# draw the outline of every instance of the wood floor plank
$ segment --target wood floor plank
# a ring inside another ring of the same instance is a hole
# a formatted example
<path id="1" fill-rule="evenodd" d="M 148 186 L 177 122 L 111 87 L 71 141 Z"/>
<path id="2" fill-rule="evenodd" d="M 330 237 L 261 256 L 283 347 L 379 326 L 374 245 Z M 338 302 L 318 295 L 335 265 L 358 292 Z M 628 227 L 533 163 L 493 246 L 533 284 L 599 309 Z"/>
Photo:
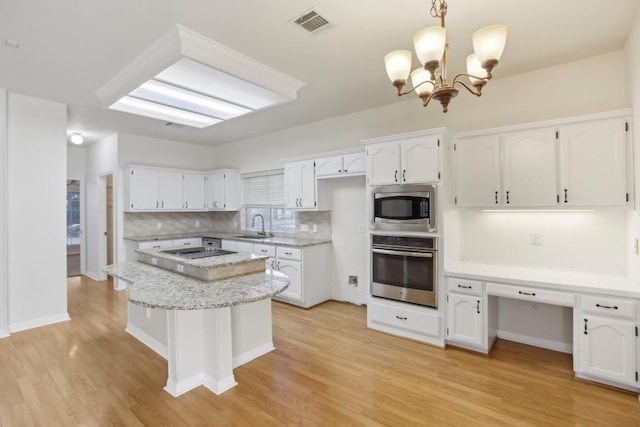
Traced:
<path id="1" fill-rule="evenodd" d="M 126 324 L 126 293 L 113 291 L 111 281 L 96 282 L 84 277 L 69 278 L 68 298 L 71 321 L 21 332 L 0 340 L 0 426 L 183 426 L 301 426 L 341 425 L 384 426 L 444 425 L 462 426 L 640 426 L 640 404 L 634 394 L 574 378 L 570 355 L 499 340 L 490 356 L 453 348 L 446 350 L 366 329 L 366 308 L 332 301 L 307 310 L 281 303 L 273 302 L 273 333 L 276 350 L 233 371 L 239 384 L 219 397 L 201 386 L 175 399 L 162 390 L 167 381 L 167 362 L 124 331 Z"/>

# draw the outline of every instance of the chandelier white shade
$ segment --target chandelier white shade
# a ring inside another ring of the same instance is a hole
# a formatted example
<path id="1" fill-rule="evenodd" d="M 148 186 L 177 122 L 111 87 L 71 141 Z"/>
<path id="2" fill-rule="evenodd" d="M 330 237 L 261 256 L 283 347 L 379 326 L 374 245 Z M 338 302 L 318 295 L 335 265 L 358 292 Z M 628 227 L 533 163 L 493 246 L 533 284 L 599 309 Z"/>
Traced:
<path id="1" fill-rule="evenodd" d="M 400 97 L 414 91 L 423 102 L 423 106 L 427 106 L 432 98 L 440 102 L 443 108 L 443 112 L 447 113 L 450 100 L 458 95 L 458 90 L 455 86 L 460 85 L 476 96 L 481 96 L 481 90 L 492 77 L 492 70 L 497 66 L 505 47 L 507 34 L 507 27 L 503 25 L 495 25 L 476 30 L 472 36 L 472 42 L 475 52 L 467 57 L 467 72 L 458 74 L 450 81 L 447 78 L 447 55 L 448 45 L 446 36 L 445 19 L 448 4 L 443 0 L 431 0 L 431 16 L 440 18 L 441 25 L 425 28 L 416 32 L 413 37 L 413 43 L 417 58 L 422 66 L 412 71 L 412 53 L 406 50 L 397 50 L 385 55 L 385 65 L 388 76 Z M 410 74 L 413 88 L 406 92 L 402 91 Z"/>

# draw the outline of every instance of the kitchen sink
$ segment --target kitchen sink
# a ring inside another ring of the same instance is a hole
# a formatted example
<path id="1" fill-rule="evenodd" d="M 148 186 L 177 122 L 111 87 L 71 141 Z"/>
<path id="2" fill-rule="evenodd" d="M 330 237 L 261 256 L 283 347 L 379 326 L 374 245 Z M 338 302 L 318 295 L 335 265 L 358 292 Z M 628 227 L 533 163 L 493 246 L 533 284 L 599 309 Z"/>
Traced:
<path id="1" fill-rule="evenodd" d="M 265 239 L 270 237 L 270 236 L 252 235 L 235 235 L 234 238 L 254 239 Z"/>

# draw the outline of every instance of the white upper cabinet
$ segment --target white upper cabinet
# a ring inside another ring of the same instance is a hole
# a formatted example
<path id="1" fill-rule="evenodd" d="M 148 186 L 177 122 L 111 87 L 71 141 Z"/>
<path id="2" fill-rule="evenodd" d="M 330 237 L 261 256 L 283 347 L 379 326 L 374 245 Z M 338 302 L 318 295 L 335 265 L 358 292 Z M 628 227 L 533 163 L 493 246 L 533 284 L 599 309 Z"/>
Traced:
<path id="1" fill-rule="evenodd" d="M 367 147 L 367 168 L 368 184 L 372 186 L 379 185 L 437 182 L 439 178 L 439 146 L 442 135 L 424 135 L 420 136 L 403 137 L 399 136 L 400 140 L 372 144 Z"/>
<path id="2" fill-rule="evenodd" d="M 557 202 L 557 175 L 558 171 L 557 164 L 557 147 L 555 130 L 547 128 L 509 133 L 503 136 L 504 161 L 503 166 L 503 190 L 502 199 L 505 205 L 512 206 L 555 206 Z"/>
<path id="3" fill-rule="evenodd" d="M 568 125 L 560 127 L 561 169 L 561 185 L 560 204 L 565 205 L 626 205 L 627 201 L 626 143 L 627 125 L 623 117 L 614 119 L 596 120 Z"/>
<path id="4" fill-rule="evenodd" d="M 315 162 L 312 160 L 304 160 L 302 161 L 296 161 L 285 163 L 285 197 L 287 209 L 301 209 L 312 210 L 316 208 L 315 173 Z"/>
<path id="5" fill-rule="evenodd" d="M 202 211 L 206 209 L 206 177 L 204 174 L 186 173 L 184 175 L 184 209 L 191 210 Z"/>
<path id="6" fill-rule="evenodd" d="M 160 209 L 174 211 L 183 209 L 183 174 L 180 172 L 162 172 L 159 174 L 160 178 Z"/>
<path id="7" fill-rule="evenodd" d="M 240 176 L 238 171 L 227 169 L 211 172 L 207 177 L 207 210 L 230 211 L 237 211 L 240 206 Z"/>
<path id="8" fill-rule="evenodd" d="M 134 211 L 143 211 L 156 210 L 160 208 L 160 198 L 159 175 L 159 171 L 151 169 L 130 169 L 127 174 L 129 182 L 129 200 L 127 206 L 127 210 Z"/>
<path id="9" fill-rule="evenodd" d="M 322 178 L 337 177 L 349 175 L 364 175 L 366 168 L 365 156 L 364 151 L 359 152 L 329 156 L 316 159 L 316 178 Z"/>
<path id="10" fill-rule="evenodd" d="M 455 203 L 459 206 L 495 206 L 500 204 L 501 198 L 501 184 L 500 180 L 501 172 L 500 139 L 498 135 L 490 135 L 463 139 L 454 142 L 454 167 L 456 190 Z"/>

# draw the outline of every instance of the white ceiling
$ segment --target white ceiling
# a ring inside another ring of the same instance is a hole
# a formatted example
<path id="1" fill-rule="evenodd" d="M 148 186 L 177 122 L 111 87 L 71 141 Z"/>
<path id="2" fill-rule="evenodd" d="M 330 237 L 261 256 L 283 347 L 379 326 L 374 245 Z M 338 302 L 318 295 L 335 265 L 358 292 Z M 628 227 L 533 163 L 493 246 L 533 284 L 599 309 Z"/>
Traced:
<path id="1" fill-rule="evenodd" d="M 411 36 L 419 29 L 439 23 L 429 16 L 430 0 L 204 0 L 0 0 L 0 86 L 14 92 L 66 103 L 69 107 L 69 131 L 81 131 L 89 143 L 115 132 L 130 133 L 207 145 L 214 145 L 399 101 L 386 75 L 382 58 L 387 52 L 397 49 L 412 49 Z M 169 128 L 160 121 L 108 110 L 101 106 L 95 92 L 139 54 L 177 24 L 180 24 L 306 83 L 295 102 L 237 118 L 205 129 Z M 449 75 L 465 71 L 464 59 L 472 51 L 471 32 L 492 23 L 509 25 L 507 45 L 500 64 L 494 72 L 495 79 L 621 49 L 640 8 L 639 0 L 616 0 L 607 2 L 590 0 L 448 0 Z M 289 22 L 313 7 L 335 24 L 335 28 L 314 37 Z M 3 44 L 6 39 L 18 41 L 20 45 L 17 50 Z M 594 82 L 606 78 L 593 69 Z M 435 106 L 429 114 L 443 114 Z"/>

